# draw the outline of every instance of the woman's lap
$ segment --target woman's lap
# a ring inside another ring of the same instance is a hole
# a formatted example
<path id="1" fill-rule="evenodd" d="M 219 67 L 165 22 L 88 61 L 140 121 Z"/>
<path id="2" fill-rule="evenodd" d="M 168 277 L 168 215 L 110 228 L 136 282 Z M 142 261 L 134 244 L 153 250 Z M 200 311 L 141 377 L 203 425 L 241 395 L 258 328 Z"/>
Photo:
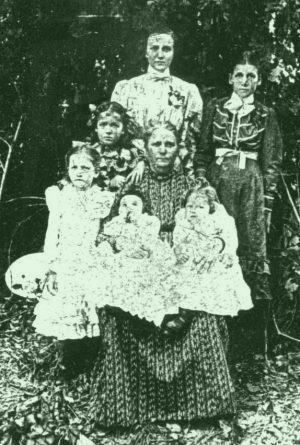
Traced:
<path id="1" fill-rule="evenodd" d="M 233 414 L 235 407 L 233 389 L 226 361 L 226 350 L 228 341 L 226 325 L 224 318 L 201 312 L 196 313 L 187 332 L 181 338 L 171 339 L 164 338 L 158 329 L 121 311 L 114 312 L 111 308 L 99 310 L 100 329 L 103 346 L 94 369 L 90 408 L 91 417 L 98 423 L 105 426 L 117 425 L 126 427 L 139 423 L 153 421 L 188 421 L 224 415 Z"/>

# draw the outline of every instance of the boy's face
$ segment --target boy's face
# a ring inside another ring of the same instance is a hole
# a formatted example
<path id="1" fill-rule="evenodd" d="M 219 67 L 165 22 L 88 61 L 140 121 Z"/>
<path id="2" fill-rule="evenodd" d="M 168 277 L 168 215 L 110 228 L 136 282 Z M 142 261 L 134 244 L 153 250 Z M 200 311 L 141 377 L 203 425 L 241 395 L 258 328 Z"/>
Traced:
<path id="1" fill-rule="evenodd" d="M 164 72 L 170 65 L 173 59 L 174 53 L 174 42 L 172 36 L 168 34 L 156 34 L 149 36 L 147 44 L 146 57 L 148 59 L 149 65 L 157 71 Z"/>
<path id="2" fill-rule="evenodd" d="M 241 99 L 245 99 L 251 95 L 256 91 L 257 87 L 261 82 L 259 77 L 257 68 L 253 65 L 249 64 L 238 64 L 234 69 L 233 73 L 229 77 L 229 82 L 232 86 L 234 91 Z"/>
<path id="3" fill-rule="evenodd" d="M 99 117 L 97 124 L 97 132 L 100 143 L 109 146 L 115 145 L 119 140 L 123 132 L 123 124 L 121 118 L 119 114 L 115 113 L 110 114 L 102 113 Z"/>
<path id="4" fill-rule="evenodd" d="M 185 209 L 186 215 L 186 219 L 191 223 L 197 223 L 197 222 L 206 218 L 209 213 L 210 208 L 209 205 L 207 198 L 204 196 L 200 196 L 192 193 L 188 199 Z"/>
<path id="5" fill-rule="evenodd" d="M 143 203 L 140 197 L 139 197 L 135 195 L 125 195 L 121 200 L 119 208 L 119 215 L 125 218 L 132 216 L 136 217 L 142 214 L 143 207 Z"/>
<path id="6" fill-rule="evenodd" d="M 92 162 L 90 158 L 84 154 L 78 154 L 74 154 L 70 156 L 68 169 L 68 173 L 70 180 L 75 187 L 81 190 L 84 190 L 88 188 L 92 185 L 93 181 L 98 175 Z"/>

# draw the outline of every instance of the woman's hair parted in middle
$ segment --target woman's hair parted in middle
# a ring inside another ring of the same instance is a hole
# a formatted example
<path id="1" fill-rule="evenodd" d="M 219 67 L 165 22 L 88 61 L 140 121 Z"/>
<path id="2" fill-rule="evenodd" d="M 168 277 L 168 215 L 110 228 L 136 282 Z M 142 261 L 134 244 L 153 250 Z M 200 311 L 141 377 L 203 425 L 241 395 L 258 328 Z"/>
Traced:
<path id="1" fill-rule="evenodd" d="M 164 129 L 169 131 L 173 133 L 176 139 L 177 145 L 179 141 L 179 135 L 178 131 L 175 126 L 171 122 L 167 121 L 163 123 L 155 122 L 150 122 L 143 135 L 144 142 L 146 148 L 147 146 L 150 138 L 154 132 L 155 131 L 159 129 Z"/>
<path id="2" fill-rule="evenodd" d="M 231 75 L 234 71 L 237 65 L 250 65 L 255 66 L 259 74 L 261 70 L 261 63 L 258 57 L 254 52 L 247 50 L 245 51 L 244 51 L 240 54 L 232 59 L 232 61 L 230 69 L 230 73 Z"/>

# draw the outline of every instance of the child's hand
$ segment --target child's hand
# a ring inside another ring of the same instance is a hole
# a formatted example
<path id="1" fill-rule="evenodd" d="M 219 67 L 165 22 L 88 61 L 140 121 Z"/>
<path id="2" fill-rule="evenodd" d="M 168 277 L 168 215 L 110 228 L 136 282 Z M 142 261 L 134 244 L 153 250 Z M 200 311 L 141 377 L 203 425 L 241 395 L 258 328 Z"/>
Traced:
<path id="1" fill-rule="evenodd" d="M 145 164 L 143 160 L 142 160 L 138 162 L 136 166 L 133 170 L 127 177 L 127 181 L 135 184 L 140 182 L 143 176 L 144 171 L 145 167 Z"/>
<path id="2" fill-rule="evenodd" d="M 51 270 L 47 273 L 46 283 L 45 284 L 48 291 L 51 295 L 55 295 L 56 294 L 58 290 L 57 279 L 57 273 Z"/>
<path id="3" fill-rule="evenodd" d="M 174 248 L 174 252 L 176 256 L 177 262 L 179 264 L 183 264 L 189 260 L 189 256 L 187 252 L 183 250 L 181 246 L 179 245 Z"/>
<path id="4" fill-rule="evenodd" d="M 124 177 L 120 175 L 116 175 L 113 179 L 110 180 L 110 188 L 116 188 L 118 189 L 122 187 L 125 181 L 125 179 Z"/>

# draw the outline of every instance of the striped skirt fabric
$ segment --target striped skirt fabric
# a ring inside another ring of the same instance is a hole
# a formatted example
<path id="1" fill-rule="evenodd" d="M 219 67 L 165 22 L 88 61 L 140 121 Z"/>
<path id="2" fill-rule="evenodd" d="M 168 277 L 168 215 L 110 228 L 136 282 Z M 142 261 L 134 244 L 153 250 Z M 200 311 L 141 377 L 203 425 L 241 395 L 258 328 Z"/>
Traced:
<path id="1" fill-rule="evenodd" d="M 235 413 L 235 405 L 233 388 L 226 361 L 227 329 L 225 321 L 222 317 L 200 312 L 195 313 L 188 330 L 180 338 L 168 339 L 162 336 L 159 329 L 144 321 L 118 310 L 105 308 L 98 311 L 101 337 L 103 343 L 93 371 L 90 404 L 91 420 L 102 426 L 108 427 L 117 426 L 127 427 L 154 421 L 190 421 Z"/>

